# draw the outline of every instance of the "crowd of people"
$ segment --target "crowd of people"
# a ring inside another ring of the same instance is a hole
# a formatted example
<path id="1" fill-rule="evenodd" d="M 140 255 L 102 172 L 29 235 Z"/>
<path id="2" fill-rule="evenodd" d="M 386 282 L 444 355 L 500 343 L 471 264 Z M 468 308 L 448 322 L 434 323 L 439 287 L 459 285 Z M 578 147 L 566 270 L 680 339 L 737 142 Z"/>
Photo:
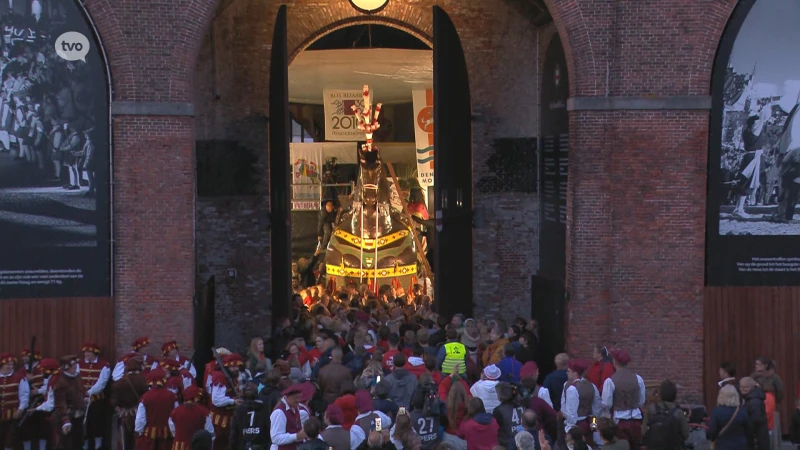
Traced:
<path id="1" fill-rule="evenodd" d="M 560 354 L 555 357 L 556 370 L 541 378 L 537 364 L 539 340 L 537 322 L 519 317 L 509 324 L 501 320 L 476 320 L 457 314 L 448 319 L 433 312 L 428 298 L 413 290 L 406 295 L 384 285 L 377 293 L 351 284 L 332 295 L 323 291 L 309 303 L 296 294 L 292 316 L 282 320 L 270 339 L 254 338 L 246 352 L 236 353 L 224 348 L 216 348 L 213 360 L 198 370 L 172 340 L 161 345 L 161 358 L 150 356 L 150 339 L 143 337 L 133 342 L 130 351 L 112 365 L 101 358 L 99 346 L 87 341 L 80 354 L 45 360 L 35 351 L 0 355 L 0 441 L 5 449 L 44 450 L 49 448 L 101 450 L 106 448 L 146 450 L 369 450 L 486 450 L 681 449 L 689 436 L 689 419 L 677 402 L 677 386 L 669 380 L 661 384 L 657 401 L 646 403 L 645 381 L 631 369 L 629 353 L 595 346 L 591 361 Z M 783 387 L 770 360 L 759 359 L 754 376 L 735 381 L 732 367 L 720 368 L 720 401 L 708 420 L 708 436 L 719 449 L 768 449 L 777 419 L 774 406 L 782 400 Z M 106 441 L 112 425 L 116 442 Z"/>
<path id="2" fill-rule="evenodd" d="M 32 181 L 39 186 L 59 186 L 68 191 L 79 191 L 85 188 L 84 196 L 96 195 L 95 179 L 96 153 L 94 135 L 98 100 L 102 104 L 106 100 L 96 98 L 99 91 L 92 86 L 92 70 L 100 70 L 83 61 L 67 61 L 57 55 L 52 34 L 69 22 L 70 18 L 63 10 L 60 15 L 47 16 L 40 6 L 25 14 L 12 10 L 0 12 L 4 35 L 0 45 L 2 52 L 0 59 L 0 155 L 7 154 L 16 162 L 15 169 L 25 174 L 20 179 Z"/>

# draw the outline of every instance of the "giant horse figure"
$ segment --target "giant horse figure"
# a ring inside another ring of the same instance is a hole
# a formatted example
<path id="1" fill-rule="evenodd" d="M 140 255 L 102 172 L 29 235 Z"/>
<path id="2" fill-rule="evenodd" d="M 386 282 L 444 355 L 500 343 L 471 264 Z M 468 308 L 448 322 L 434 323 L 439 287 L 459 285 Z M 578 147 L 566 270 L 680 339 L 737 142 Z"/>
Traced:
<path id="1" fill-rule="evenodd" d="M 411 225 L 402 213 L 391 207 L 391 186 L 384 172 L 377 148 L 365 146 L 365 150 L 359 151 L 360 167 L 358 181 L 354 194 L 353 207 L 343 214 L 331 237 L 325 257 L 327 279 L 335 285 L 341 280 L 344 284 L 352 282 L 368 284 L 373 291 L 383 284 L 410 289 L 417 282 L 418 258 Z"/>

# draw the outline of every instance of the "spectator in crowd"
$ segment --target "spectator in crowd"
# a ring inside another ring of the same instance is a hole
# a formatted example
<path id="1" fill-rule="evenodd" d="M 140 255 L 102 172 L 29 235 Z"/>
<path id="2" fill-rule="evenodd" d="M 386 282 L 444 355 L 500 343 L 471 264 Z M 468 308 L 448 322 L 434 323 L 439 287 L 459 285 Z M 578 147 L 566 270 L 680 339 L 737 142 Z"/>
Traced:
<path id="1" fill-rule="evenodd" d="M 517 351 L 515 346 L 512 342 L 504 346 L 503 353 L 503 358 L 497 365 L 501 372 L 501 380 L 505 382 L 516 383 L 520 383 L 520 371 L 522 364 L 514 358 Z"/>
<path id="2" fill-rule="evenodd" d="M 512 441 L 515 434 L 521 429 L 524 410 L 517 402 L 517 393 L 515 388 L 508 383 L 499 383 L 496 387 L 497 396 L 500 403 L 494 410 L 492 414 L 499 426 L 498 440 L 498 444 L 504 447 L 508 447 Z"/>
<path id="3" fill-rule="evenodd" d="M 485 409 L 483 401 L 478 397 L 473 397 L 470 401 L 466 419 L 460 425 L 456 435 L 467 442 L 467 450 L 490 450 L 498 445 L 498 438 L 499 426 L 495 418 L 489 413 Z"/>
<path id="4" fill-rule="evenodd" d="M 402 406 L 398 412 L 397 419 L 395 426 L 391 429 L 390 436 L 391 443 L 395 446 L 397 450 L 419 450 L 421 447 L 421 439 L 412 426 L 412 421 L 405 408 Z"/>
<path id="5" fill-rule="evenodd" d="M 396 353 L 393 358 L 393 365 L 392 372 L 385 378 L 389 385 L 390 397 L 393 402 L 399 406 L 406 407 L 410 407 L 411 398 L 417 386 L 417 379 L 405 369 L 406 361 L 405 355 L 401 353 Z"/>
<path id="6" fill-rule="evenodd" d="M 504 337 L 505 332 L 505 328 L 498 324 L 497 324 L 491 328 L 489 338 L 486 349 L 483 354 L 483 364 L 487 366 L 497 364 L 502 359 L 504 346 L 509 343 L 508 339 Z"/>
<path id="7" fill-rule="evenodd" d="M 735 373 L 735 369 L 731 363 L 724 362 L 720 364 L 718 371 L 719 380 L 718 385 L 721 388 L 727 385 L 732 385 L 738 389 L 739 386 L 736 382 Z"/>
<path id="8" fill-rule="evenodd" d="M 755 450 L 762 449 L 768 449 L 770 445 L 769 432 L 765 402 L 767 396 L 751 377 L 744 377 L 739 382 L 739 386 L 746 411 L 752 427 L 752 437 L 748 447 Z"/>
<path id="9" fill-rule="evenodd" d="M 676 405 L 677 393 L 677 387 L 671 380 L 666 380 L 660 384 L 659 393 L 659 401 L 646 405 L 642 426 L 643 441 L 649 450 L 682 450 L 689 436 L 689 426 L 682 409 Z"/>
<path id="10" fill-rule="evenodd" d="M 491 414 L 500 403 L 496 389 L 501 375 L 499 368 L 495 365 L 489 365 L 482 371 L 481 380 L 474 384 L 470 390 L 472 396 L 480 398 L 487 413 Z"/>
<path id="11" fill-rule="evenodd" d="M 605 380 L 611 377 L 615 372 L 613 359 L 610 355 L 608 349 L 604 346 L 598 345 L 593 348 L 593 361 L 591 365 L 586 371 L 585 378 L 591 382 L 597 387 L 598 391 L 602 394 L 602 388 Z"/>
<path id="12" fill-rule="evenodd" d="M 257 392 L 257 386 L 253 383 L 248 383 L 243 390 L 244 402 L 236 408 L 231 424 L 230 439 L 230 449 L 235 450 L 252 450 L 259 449 L 266 450 L 270 444 L 270 410 L 267 409 L 262 401 L 256 398 Z"/>
<path id="13" fill-rule="evenodd" d="M 630 450 L 630 446 L 627 440 L 617 438 L 618 431 L 616 423 L 612 420 L 608 418 L 602 418 L 598 420 L 598 429 L 602 442 L 602 449 L 607 450 Z M 648 446 L 648 450 L 652 449 Z"/>
<path id="14" fill-rule="evenodd" d="M 332 404 L 327 407 L 324 416 L 324 421 L 327 426 L 322 433 L 322 439 L 335 450 L 351 450 L 351 433 L 343 428 L 342 425 L 344 418 L 343 413 L 340 407 Z"/>
<path id="15" fill-rule="evenodd" d="M 734 387 L 729 385 L 720 389 L 717 400 L 717 406 L 712 410 L 708 424 L 707 439 L 715 444 L 715 450 L 745 450 L 752 439 L 752 426 L 746 408 L 741 407 L 739 394 Z"/>
<path id="16" fill-rule="evenodd" d="M 297 450 L 328 450 L 329 445 L 319 437 L 321 425 L 317 418 L 311 417 L 303 423 L 303 430 L 306 435 L 307 439 L 304 443 L 299 446 Z"/>
<path id="17" fill-rule="evenodd" d="M 564 385 L 567 381 L 567 367 L 569 360 L 569 356 L 565 353 L 561 353 L 555 356 L 555 361 L 556 370 L 545 377 L 542 386 L 547 389 L 551 400 L 550 404 L 556 412 L 561 411 L 561 401 Z"/>

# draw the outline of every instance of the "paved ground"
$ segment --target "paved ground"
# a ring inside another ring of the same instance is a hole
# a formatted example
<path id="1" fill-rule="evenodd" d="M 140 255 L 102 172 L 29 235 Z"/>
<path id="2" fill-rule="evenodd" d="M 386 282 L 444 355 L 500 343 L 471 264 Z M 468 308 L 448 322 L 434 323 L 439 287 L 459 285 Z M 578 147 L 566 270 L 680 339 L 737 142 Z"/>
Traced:
<path id="1" fill-rule="evenodd" d="M 719 231 L 721 235 L 800 235 L 800 214 L 795 214 L 794 220 L 788 223 L 778 223 L 765 220 L 764 217 L 772 215 L 776 210 L 777 206 L 764 206 L 746 207 L 744 211 L 754 217 L 746 219 L 735 217 L 731 214 L 733 210 L 733 206 L 724 206 L 720 208 L 720 216 Z"/>
<path id="2" fill-rule="evenodd" d="M 18 246 L 23 248 L 61 246 L 95 246 L 96 225 L 95 227 L 96 204 L 95 199 L 84 197 L 85 187 L 80 191 L 67 191 L 58 186 L 45 186 L 49 183 L 36 179 L 23 163 L 13 160 L 9 153 L 0 153 L 0 234 L 3 238 L 4 244 L 13 247 Z"/>

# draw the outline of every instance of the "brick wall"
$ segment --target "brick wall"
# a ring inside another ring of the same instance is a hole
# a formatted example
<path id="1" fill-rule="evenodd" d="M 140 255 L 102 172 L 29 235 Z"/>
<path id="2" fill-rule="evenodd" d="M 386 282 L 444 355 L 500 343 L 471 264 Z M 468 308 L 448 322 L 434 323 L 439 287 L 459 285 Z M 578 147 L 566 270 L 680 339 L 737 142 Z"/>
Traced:
<path id="1" fill-rule="evenodd" d="M 184 0 L 176 2 L 86 0 L 110 59 L 116 101 L 195 101 L 198 119 L 118 117 L 114 122 L 116 318 L 119 350 L 141 330 L 134 328 L 144 316 L 156 340 L 176 336 L 185 346 L 191 339 L 191 303 L 195 272 L 192 138 L 235 139 L 265 158 L 267 152 L 264 119 L 267 109 L 269 45 L 277 2 L 234 0 L 214 20 L 214 68 L 210 64 L 209 21 L 217 3 L 209 0 Z M 671 376 L 697 393 L 700 378 L 704 209 L 707 114 L 691 112 L 571 112 L 571 153 L 568 228 L 569 349 L 584 356 L 590 344 L 600 340 L 631 349 L 636 366 L 650 379 Z M 735 0 L 546 0 L 567 53 L 571 90 L 573 96 L 708 94 L 714 52 Z M 474 112 L 481 115 L 473 129 L 475 181 L 491 174 L 486 165 L 495 139 L 536 135 L 535 70 L 530 63 L 534 56 L 536 32 L 526 0 L 438 1 L 451 16 L 461 35 L 469 71 Z M 490 307 L 502 299 L 498 287 L 528 297 L 528 275 L 535 270 L 536 244 L 497 246 L 511 236 L 535 244 L 535 227 L 519 228 L 517 220 L 536 222 L 534 200 L 516 193 L 476 194 L 476 207 L 492 220 L 475 232 L 476 267 L 474 277 L 476 297 Z M 341 0 L 289 1 L 290 52 L 306 46 L 315 31 L 365 19 Z M 268 253 L 260 218 L 246 215 L 227 223 L 228 214 L 262 208 L 265 204 L 214 205 L 201 199 L 197 242 L 218 242 L 217 236 L 238 231 L 234 248 L 257 242 Z M 373 20 L 400 25 L 423 37 L 431 35 L 431 0 L 393 2 Z M 257 288 L 229 286 L 229 296 L 249 310 L 261 307 L 260 293 L 267 287 L 265 262 L 239 272 Z M 200 266 L 207 264 L 208 274 L 235 265 L 237 250 L 214 255 L 200 243 Z M 519 269 L 507 274 L 509 262 L 524 261 Z"/>

